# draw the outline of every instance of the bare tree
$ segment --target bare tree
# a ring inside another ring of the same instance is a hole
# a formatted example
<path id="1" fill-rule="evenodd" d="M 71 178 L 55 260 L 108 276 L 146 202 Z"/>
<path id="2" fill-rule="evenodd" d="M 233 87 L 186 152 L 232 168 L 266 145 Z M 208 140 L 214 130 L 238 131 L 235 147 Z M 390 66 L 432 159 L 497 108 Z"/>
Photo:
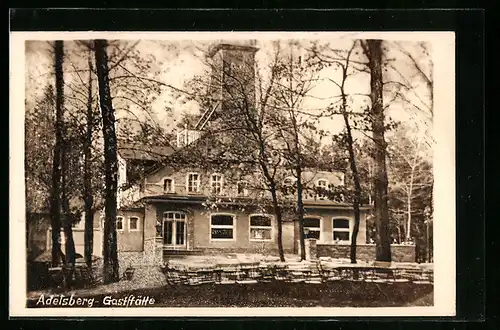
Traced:
<path id="1" fill-rule="evenodd" d="M 359 174 L 358 171 L 354 148 L 354 143 L 349 113 L 347 107 L 347 95 L 345 89 L 345 85 L 348 75 L 350 57 L 352 52 L 356 46 L 356 42 L 354 42 L 351 48 L 347 53 L 346 59 L 345 63 L 338 63 L 342 71 L 342 78 L 339 87 L 341 94 L 341 104 L 340 109 L 344 122 L 346 131 L 345 138 L 347 150 L 348 150 L 350 167 L 354 183 L 354 196 L 353 200 L 354 218 L 354 224 L 351 238 L 350 259 L 353 264 L 357 263 L 356 257 L 357 237 L 359 232 L 360 216 L 360 211 L 361 197 L 362 193 Z"/>
<path id="2" fill-rule="evenodd" d="M 324 137 L 317 131 L 314 121 L 318 118 L 312 118 L 308 112 L 302 109 L 304 101 L 314 86 L 316 71 L 314 67 L 303 61 L 301 56 L 294 58 L 293 51 L 296 46 L 292 40 L 288 45 L 290 59 L 282 58 L 280 65 L 280 76 L 273 93 L 271 105 L 274 111 L 272 124 L 277 132 L 279 138 L 276 143 L 283 146 L 280 151 L 285 161 L 284 167 L 293 175 L 296 201 L 296 213 L 299 229 L 300 260 L 306 260 L 305 247 L 304 216 L 305 212 L 304 203 L 304 195 L 308 189 L 307 184 L 304 180 L 304 172 L 308 169 L 314 168 L 317 164 L 317 151 L 313 146 L 317 144 L 315 138 Z"/>
<path id="3" fill-rule="evenodd" d="M 55 142 L 53 155 L 52 178 L 51 203 L 51 217 L 52 239 L 52 265 L 55 266 L 59 265 L 61 254 L 61 240 L 60 236 L 61 220 L 61 166 L 63 130 L 64 84 L 63 70 L 64 50 L 63 41 L 57 40 L 55 43 L 55 72 L 56 100 L 55 104 L 56 108 L 55 129 Z"/>
<path id="4" fill-rule="evenodd" d="M 107 50 L 108 44 L 107 40 L 98 39 L 94 41 L 95 53 L 95 58 L 99 88 L 99 96 L 103 125 L 105 180 L 105 212 L 103 250 L 104 267 L 103 271 L 104 283 L 118 282 L 119 278 L 119 268 L 117 252 L 117 241 L 116 224 L 117 202 L 116 198 L 117 194 L 117 145 L 115 127 L 115 116 L 110 92 L 108 59 Z"/>
<path id="5" fill-rule="evenodd" d="M 374 147 L 373 160 L 374 158 L 374 197 L 375 215 L 377 227 L 376 246 L 376 261 L 391 261 L 391 253 L 389 229 L 388 193 L 388 181 L 386 163 L 386 150 L 387 144 L 385 140 L 385 120 L 383 98 L 383 82 L 382 67 L 383 63 L 382 58 L 383 53 L 382 46 L 382 40 L 375 40 L 371 39 L 360 42 L 368 59 L 368 67 L 370 71 L 370 89 L 372 128 Z"/>

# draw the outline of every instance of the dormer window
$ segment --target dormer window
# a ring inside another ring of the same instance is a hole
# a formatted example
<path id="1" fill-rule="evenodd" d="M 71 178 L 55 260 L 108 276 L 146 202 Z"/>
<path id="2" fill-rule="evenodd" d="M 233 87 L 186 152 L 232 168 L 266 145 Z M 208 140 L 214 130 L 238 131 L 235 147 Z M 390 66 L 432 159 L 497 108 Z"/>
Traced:
<path id="1" fill-rule="evenodd" d="M 320 179 L 316 181 L 316 186 L 317 192 L 318 190 L 317 197 L 320 199 L 325 199 L 327 196 L 328 185 L 328 181 L 325 179 Z"/>
<path id="2" fill-rule="evenodd" d="M 283 191 L 284 195 L 291 195 L 294 193 L 296 181 L 297 181 L 296 178 L 292 177 L 286 177 L 283 182 Z"/>
<path id="3" fill-rule="evenodd" d="M 168 194 L 169 193 L 175 193 L 175 189 L 174 180 L 171 178 L 165 178 L 163 181 L 163 189 L 164 193 Z"/>
<path id="4" fill-rule="evenodd" d="M 217 173 L 213 173 L 211 177 L 211 193 L 217 195 L 222 193 L 223 185 L 223 178 L 222 174 Z"/>
<path id="5" fill-rule="evenodd" d="M 198 173 L 189 173 L 187 176 L 186 189 L 188 193 L 198 193 L 200 190 L 200 177 Z"/>
<path id="6" fill-rule="evenodd" d="M 246 181 L 238 181 L 237 184 L 237 190 L 238 196 L 245 197 L 247 197 L 249 192 L 248 187 L 248 182 Z"/>

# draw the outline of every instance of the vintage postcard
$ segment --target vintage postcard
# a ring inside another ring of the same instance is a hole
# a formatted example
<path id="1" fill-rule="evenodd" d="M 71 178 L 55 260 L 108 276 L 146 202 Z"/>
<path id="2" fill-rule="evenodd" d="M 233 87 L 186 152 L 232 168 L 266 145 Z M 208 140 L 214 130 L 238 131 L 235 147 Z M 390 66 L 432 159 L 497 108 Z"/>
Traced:
<path id="1" fill-rule="evenodd" d="M 455 38 L 452 32 L 188 32 L 128 33 L 80 32 L 12 32 L 10 46 L 10 316 L 219 316 L 292 316 L 296 317 L 385 316 L 455 316 Z"/>

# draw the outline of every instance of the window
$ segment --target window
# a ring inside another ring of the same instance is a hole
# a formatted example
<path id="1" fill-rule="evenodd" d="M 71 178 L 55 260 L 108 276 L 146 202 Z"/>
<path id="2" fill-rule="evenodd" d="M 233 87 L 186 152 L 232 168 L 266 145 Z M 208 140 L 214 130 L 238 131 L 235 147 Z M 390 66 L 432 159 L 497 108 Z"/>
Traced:
<path id="1" fill-rule="evenodd" d="M 261 241 L 266 241 L 272 239 L 272 234 L 271 217 L 267 215 L 250 215 L 250 240 Z"/>
<path id="2" fill-rule="evenodd" d="M 139 229 L 139 218 L 137 217 L 130 217 L 129 220 L 129 231 L 138 231 Z"/>
<path id="3" fill-rule="evenodd" d="M 211 192 L 216 195 L 221 194 L 223 186 L 223 177 L 221 174 L 215 173 L 211 175 Z"/>
<path id="4" fill-rule="evenodd" d="M 238 196 L 248 197 L 248 182 L 246 181 L 239 181 L 238 183 L 237 181 Z"/>
<path id="5" fill-rule="evenodd" d="M 320 218 L 316 218 L 308 217 L 309 218 L 304 218 L 304 229 L 306 238 L 314 238 L 318 240 L 320 240 L 321 224 L 321 220 Z"/>
<path id="6" fill-rule="evenodd" d="M 124 230 L 123 219 L 122 217 L 116 217 L 116 230 L 118 231 L 122 231 Z"/>
<path id="7" fill-rule="evenodd" d="M 328 189 L 328 181 L 325 179 L 318 179 L 316 183 L 316 187 L 318 191 L 317 196 L 320 199 L 325 199 L 327 196 L 326 192 Z"/>
<path id="8" fill-rule="evenodd" d="M 170 178 L 167 178 L 163 180 L 163 187 L 164 193 L 174 193 L 175 191 L 174 180 Z"/>
<path id="9" fill-rule="evenodd" d="M 162 231 L 161 231 L 163 239 L 164 244 L 173 247 L 185 247 L 186 243 L 186 214 L 179 212 L 165 212 L 163 218 Z"/>
<path id="10" fill-rule="evenodd" d="M 199 192 L 200 184 L 200 178 L 198 173 L 189 173 L 187 176 L 187 192 L 190 193 L 197 193 Z"/>
<path id="11" fill-rule="evenodd" d="M 215 215 L 211 215 L 211 240 L 233 240 L 235 236 L 234 235 L 234 216 L 226 214 L 219 214 Z"/>
<path id="12" fill-rule="evenodd" d="M 286 177 L 283 182 L 283 191 L 284 195 L 293 195 L 295 191 L 295 189 L 296 179 L 293 177 Z"/>
<path id="13" fill-rule="evenodd" d="M 349 242 L 350 238 L 350 220 L 348 219 L 333 219 L 333 240 L 336 242 Z"/>

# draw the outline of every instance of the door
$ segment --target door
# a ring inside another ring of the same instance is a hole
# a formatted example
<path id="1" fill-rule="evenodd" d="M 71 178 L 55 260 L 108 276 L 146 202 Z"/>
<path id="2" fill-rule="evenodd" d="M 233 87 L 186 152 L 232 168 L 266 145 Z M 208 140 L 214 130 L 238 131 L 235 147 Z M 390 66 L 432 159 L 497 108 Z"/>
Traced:
<path id="1" fill-rule="evenodd" d="M 186 216 L 184 213 L 176 212 L 165 212 L 163 222 L 163 242 L 167 247 L 174 248 L 186 248 Z"/>

